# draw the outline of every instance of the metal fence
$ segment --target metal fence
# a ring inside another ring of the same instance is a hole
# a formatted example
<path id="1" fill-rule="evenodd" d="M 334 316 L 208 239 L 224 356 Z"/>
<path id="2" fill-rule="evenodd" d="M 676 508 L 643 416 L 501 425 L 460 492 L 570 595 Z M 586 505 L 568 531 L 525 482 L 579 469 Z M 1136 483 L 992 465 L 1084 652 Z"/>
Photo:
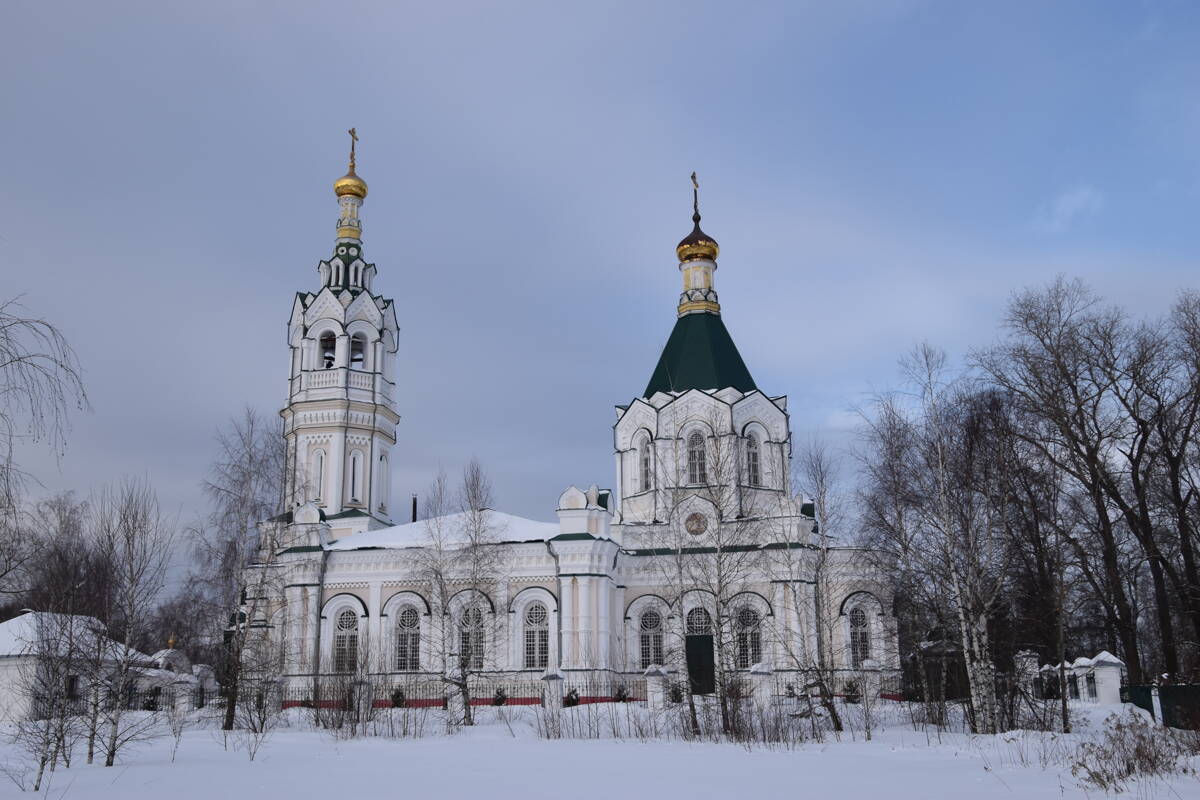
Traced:
<path id="1" fill-rule="evenodd" d="M 83 716 L 95 713 L 107 714 L 115 710 L 157 712 L 170 710 L 189 711 L 205 707 L 220 699 L 218 695 L 200 688 L 187 690 L 168 687 L 155 687 L 146 689 L 131 689 L 124 691 L 113 691 L 106 689 L 95 695 L 81 693 L 52 698 L 40 696 L 34 698 L 31 708 L 31 719 L 45 719 L 61 715 L 72 716 Z"/>
<path id="2" fill-rule="evenodd" d="M 1164 725 L 1170 727 L 1189 730 L 1200 730 L 1200 684 L 1182 684 L 1157 686 L 1147 685 L 1129 685 L 1121 687 L 1121 699 L 1147 711 Z M 1156 712 L 1154 700 L 1155 693 L 1158 698 L 1158 712 Z"/>
<path id="3" fill-rule="evenodd" d="M 346 708 L 368 703 L 373 708 L 444 708 L 453 700 L 457 700 L 461 690 L 456 686 L 443 680 L 426 678 L 407 682 L 384 682 L 347 680 L 339 676 L 331 676 L 318 681 L 314 691 L 314 686 L 289 687 L 280 693 L 279 702 L 283 708 L 305 707 L 314 708 Z M 549 691 L 562 691 L 562 703 L 567 706 L 609 702 L 646 703 L 646 682 L 644 678 L 623 678 L 618 676 L 607 679 L 572 680 L 568 677 L 562 682 L 514 678 L 490 677 L 470 680 L 468 686 L 471 706 L 494 706 L 545 705 Z"/>

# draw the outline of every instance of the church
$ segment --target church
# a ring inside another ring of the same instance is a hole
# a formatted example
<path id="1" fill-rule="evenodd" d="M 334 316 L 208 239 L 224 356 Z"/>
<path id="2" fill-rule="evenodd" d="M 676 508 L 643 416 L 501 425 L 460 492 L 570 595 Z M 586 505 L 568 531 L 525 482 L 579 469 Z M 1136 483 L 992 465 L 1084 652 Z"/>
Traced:
<path id="1" fill-rule="evenodd" d="M 617 481 L 611 489 L 566 487 L 557 498 L 554 523 L 525 519 L 493 509 L 462 507 L 425 519 L 401 520 L 390 492 L 397 429 L 395 356 L 400 345 L 395 304 L 381 292 L 381 276 L 364 254 L 360 216 L 368 185 L 357 175 L 353 141 L 348 173 L 333 183 L 339 209 L 333 253 L 318 264 L 318 285 L 294 295 L 288 329 L 288 395 L 282 414 L 287 457 L 286 494 L 291 511 L 263 525 L 258 563 L 246 570 L 251 622 L 274 647 L 271 660 L 285 688 L 300 692 L 332 676 L 365 675 L 387 685 L 410 685 L 465 671 L 481 681 L 546 676 L 617 684 L 655 668 L 687 680 L 700 695 L 740 673 L 772 671 L 800 680 L 815 669 L 826 669 L 838 692 L 866 670 L 892 676 L 899 666 L 888 569 L 867 551 L 834 545 L 816 521 L 813 504 L 792 494 L 791 433 L 786 396 L 769 394 L 757 385 L 724 323 L 715 284 L 719 244 L 702 229 L 694 177 L 692 229 L 675 247 L 682 284 L 673 328 L 643 390 L 617 388 L 612 444 Z"/>

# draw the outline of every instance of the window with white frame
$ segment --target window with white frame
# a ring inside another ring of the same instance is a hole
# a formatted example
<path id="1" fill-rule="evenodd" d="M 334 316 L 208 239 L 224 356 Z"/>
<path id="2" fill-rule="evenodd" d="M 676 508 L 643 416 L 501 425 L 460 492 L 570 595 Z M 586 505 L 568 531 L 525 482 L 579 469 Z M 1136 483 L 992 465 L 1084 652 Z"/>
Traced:
<path id="1" fill-rule="evenodd" d="M 642 442 L 639 454 L 640 460 L 640 487 L 641 491 L 648 491 L 654 489 L 654 461 L 653 454 L 652 441 L 648 438 Z"/>
<path id="2" fill-rule="evenodd" d="M 333 647 L 333 668 L 335 672 L 343 673 L 352 672 L 357 668 L 358 651 L 359 615 L 351 609 L 345 609 L 339 612 L 335 620 L 335 625 Z"/>
<path id="3" fill-rule="evenodd" d="M 645 669 L 653 665 L 662 665 L 664 660 L 663 649 L 663 617 L 656 609 L 648 609 L 641 614 L 639 621 L 639 635 L 641 668 Z"/>
<path id="4" fill-rule="evenodd" d="M 524 616 L 524 669 L 544 669 L 548 666 L 549 648 L 549 616 L 546 606 L 539 602 L 534 602 L 527 607 Z"/>
<path id="5" fill-rule="evenodd" d="M 464 669 L 482 669 L 484 660 L 484 620 L 483 613 L 478 606 L 469 606 L 463 610 L 459 621 L 460 635 L 460 666 Z"/>
<path id="6" fill-rule="evenodd" d="M 761 469 L 761 459 L 759 439 L 756 434 L 752 433 L 747 437 L 746 446 L 746 469 L 747 485 L 754 487 L 762 486 Z"/>
<path id="7" fill-rule="evenodd" d="M 748 607 L 744 607 L 738 610 L 735 620 L 736 636 L 736 656 L 735 660 L 737 669 L 749 669 L 752 665 L 762 662 L 761 627 L 761 618 L 758 612 Z"/>
<path id="8" fill-rule="evenodd" d="M 420 671 L 420 615 L 416 608 L 409 606 L 405 606 L 398 612 L 395 636 L 395 670 L 400 671 Z"/>
<path id="9" fill-rule="evenodd" d="M 713 626 L 711 617 L 708 611 L 700 606 L 689 611 L 686 618 L 686 635 L 713 635 Z"/>
<path id="10" fill-rule="evenodd" d="M 700 432 L 694 432 L 689 437 L 687 443 L 687 461 L 688 483 L 692 485 L 702 485 L 707 484 L 706 453 L 705 436 Z"/>
<path id="11" fill-rule="evenodd" d="M 871 658 L 871 646 L 869 624 L 868 618 L 865 610 L 861 608 L 854 608 L 849 612 L 850 660 L 852 668 L 860 668 L 865 660 Z"/>

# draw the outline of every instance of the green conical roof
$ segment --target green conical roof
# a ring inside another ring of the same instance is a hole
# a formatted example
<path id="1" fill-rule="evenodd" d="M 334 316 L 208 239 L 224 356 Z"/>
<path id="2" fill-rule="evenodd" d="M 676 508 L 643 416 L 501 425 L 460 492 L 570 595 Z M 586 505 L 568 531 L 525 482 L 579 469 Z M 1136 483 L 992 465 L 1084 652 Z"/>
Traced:
<path id="1" fill-rule="evenodd" d="M 679 317 L 663 351 L 643 396 L 649 398 L 656 392 L 680 392 L 692 389 L 710 390 L 732 388 L 747 392 L 757 388 L 728 331 L 719 315 L 710 313 L 691 313 Z"/>

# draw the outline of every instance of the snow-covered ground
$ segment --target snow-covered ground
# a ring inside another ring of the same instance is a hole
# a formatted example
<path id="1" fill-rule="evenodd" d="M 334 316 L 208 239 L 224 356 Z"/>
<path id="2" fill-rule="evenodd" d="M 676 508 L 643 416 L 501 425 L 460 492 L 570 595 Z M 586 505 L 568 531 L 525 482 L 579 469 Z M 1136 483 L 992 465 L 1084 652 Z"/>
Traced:
<path id="1" fill-rule="evenodd" d="M 302 711 L 291 712 L 288 725 L 273 732 L 252 763 L 235 737 L 226 744 L 210 724 L 184 732 L 175 763 L 171 763 L 172 737 L 165 736 L 130 751 L 114 769 L 76 764 L 53 775 L 47 796 L 56 798 L 187 799 L 378 798 L 569 798 L 573 800 L 611 800 L 616 797 L 670 799 L 807 797 L 912 800 L 919 798 L 1079 798 L 1103 796 L 1102 792 L 1081 787 L 1062 758 L 1088 732 L 1070 737 L 1019 732 L 997 737 L 973 737 L 962 734 L 929 735 L 912 729 L 894 703 L 884 727 L 868 742 L 858 733 L 820 743 L 810 742 L 786 749 L 672 741 L 538 739 L 533 726 L 534 709 L 511 708 L 507 724 L 491 708 L 481 709 L 481 725 L 446 736 L 430 716 L 424 739 L 364 737 L 344 741 L 310 727 Z M 1131 786 L 1130 797 L 1200 798 L 1200 782 L 1193 776 L 1179 776 Z M 1093 735 L 1111 709 L 1090 709 L 1079 716 L 1082 726 Z M 16 765 L 19 752 L 7 742 L 0 746 L 0 764 Z M 21 796 L 17 786 L 0 775 L 0 797 Z M 573 708 L 564 714 L 597 713 Z"/>

